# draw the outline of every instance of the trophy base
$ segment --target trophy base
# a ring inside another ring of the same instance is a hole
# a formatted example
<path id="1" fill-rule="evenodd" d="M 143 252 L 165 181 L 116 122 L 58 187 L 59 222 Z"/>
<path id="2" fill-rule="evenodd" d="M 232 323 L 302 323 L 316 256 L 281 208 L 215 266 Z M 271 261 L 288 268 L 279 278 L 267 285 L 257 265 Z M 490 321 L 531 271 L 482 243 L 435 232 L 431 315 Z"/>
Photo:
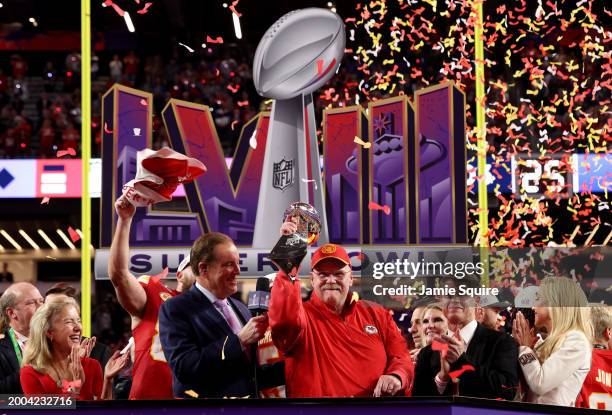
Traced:
<path id="1" fill-rule="evenodd" d="M 270 253 L 269 257 L 272 262 L 289 276 L 296 276 L 300 265 L 307 253 L 307 243 L 303 237 L 296 233 L 291 235 L 282 235 Z"/>

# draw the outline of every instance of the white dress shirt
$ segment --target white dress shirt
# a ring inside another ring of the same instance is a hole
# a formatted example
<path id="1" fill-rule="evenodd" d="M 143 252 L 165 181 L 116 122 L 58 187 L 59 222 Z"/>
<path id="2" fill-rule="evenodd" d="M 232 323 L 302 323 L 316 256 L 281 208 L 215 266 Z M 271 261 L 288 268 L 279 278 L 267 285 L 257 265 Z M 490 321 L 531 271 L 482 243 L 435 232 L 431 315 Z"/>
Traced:
<path id="1" fill-rule="evenodd" d="M 17 331 L 18 330 L 13 329 L 14 334 L 20 348 L 23 354 L 27 341 L 29 340 L 29 338 L 23 335 Z"/>

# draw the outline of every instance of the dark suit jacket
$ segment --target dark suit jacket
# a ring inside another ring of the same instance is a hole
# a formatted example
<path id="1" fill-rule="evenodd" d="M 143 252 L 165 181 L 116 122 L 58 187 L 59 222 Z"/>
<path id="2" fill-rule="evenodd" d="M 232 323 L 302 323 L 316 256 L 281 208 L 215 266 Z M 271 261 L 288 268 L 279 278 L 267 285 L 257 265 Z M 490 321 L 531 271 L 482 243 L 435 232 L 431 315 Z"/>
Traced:
<path id="1" fill-rule="evenodd" d="M 465 353 L 450 367 L 451 371 L 461 369 L 463 365 L 469 364 L 474 367 L 476 371 L 466 371 L 459 377 L 459 395 L 469 396 L 493 399 L 498 398 L 509 400 L 513 399 L 519 383 L 518 376 L 518 348 L 516 342 L 506 334 L 492 330 L 478 324 L 478 325 Z M 440 368 L 440 353 L 431 349 L 431 345 L 424 347 L 419 353 L 415 371 L 415 379 L 412 396 L 439 396 L 434 379 Z M 449 382 L 443 394 L 450 395 L 453 388 L 452 381 Z"/>
<path id="2" fill-rule="evenodd" d="M 20 382 L 20 369 L 15 351 L 7 330 L 2 333 L 3 337 L 0 340 L 0 394 L 23 394 Z"/>
<path id="3" fill-rule="evenodd" d="M 159 330 L 162 347 L 173 374 L 173 388 L 175 397 L 190 397 L 183 392 L 191 389 L 198 394 L 199 398 L 216 397 L 254 397 L 255 389 L 253 364 L 242 349 L 238 337 L 231 330 L 227 322 L 203 293 L 194 285 L 187 292 L 167 300 L 160 309 Z M 239 319 L 245 324 L 253 316 L 244 304 L 233 298 L 227 298 Z M 277 365 L 264 377 L 271 378 L 283 374 L 283 365 Z M 262 379 L 262 385 L 270 386 L 276 384 L 282 384 L 282 380 L 264 382 Z"/>

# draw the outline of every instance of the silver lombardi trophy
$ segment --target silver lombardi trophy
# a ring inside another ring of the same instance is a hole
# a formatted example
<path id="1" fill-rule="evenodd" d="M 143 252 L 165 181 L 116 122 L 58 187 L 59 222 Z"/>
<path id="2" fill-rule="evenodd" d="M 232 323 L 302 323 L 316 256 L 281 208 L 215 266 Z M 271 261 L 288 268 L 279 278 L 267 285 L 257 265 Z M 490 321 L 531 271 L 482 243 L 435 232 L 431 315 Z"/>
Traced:
<path id="1" fill-rule="evenodd" d="M 276 224 L 277 218 L 281 217 L 286 207 L 297 200 L 313 205 L 320 215 L 321 229 L 319 240 L 323 243 L 329 242 L 321 175 L 312 92 L 324 85 L 337 72 L 345 47 L 345 32 L 342 20 L 336 13 L 320 8 L 309 8 L 291 12 L 282 17 L 267 30 L 260 42 L 255 54 L 253 72 L 255 87 L 260 95 L 274 99 L 267 139 L 254 233 L 253 247 L 264 248 L 273 247 L 279 235 L 270 231 L 271 220 Z"/>

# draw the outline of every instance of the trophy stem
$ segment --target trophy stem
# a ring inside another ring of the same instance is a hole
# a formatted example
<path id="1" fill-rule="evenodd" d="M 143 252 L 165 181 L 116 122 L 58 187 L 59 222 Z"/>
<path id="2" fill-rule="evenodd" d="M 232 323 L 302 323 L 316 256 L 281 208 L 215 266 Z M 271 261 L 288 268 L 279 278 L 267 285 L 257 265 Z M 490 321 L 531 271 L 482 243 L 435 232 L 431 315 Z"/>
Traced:
<path id="1" fill-rule="evenodd" d="M 278 230 L 285 208 L 293 202 L 300 200 L 302 196 L 307 197 L 308 183 L 300 179 L 308 180 L 307 173 L 307 155 L 306 142 L 304 138 L 304 112 L 302 96 L 282 100 L 274 100 L 268 132 L 262 173 L 253 240 L 253 248 L 269 248 L 275 245 L 278 238 Z"/>
<path id="2" fill-rule="evenodd" d="M 305 128 L 305 139 L 308 145 L 309 161 L 308 159 L 310 180 L 314 180 L 314 185 L 309 188 L 311 197 L 308 199 L 308 203 L 312 204 L 319 213 L 321 227 L 318 241 L 319 245 L 324 244 L 329 242 L 324 195 L 324 189 L 322 185 L 320 158 L 316 133 L 316 121 L 312 94 L 304 94 L 303 101 L 305 118 L 304 122 Z"/>

